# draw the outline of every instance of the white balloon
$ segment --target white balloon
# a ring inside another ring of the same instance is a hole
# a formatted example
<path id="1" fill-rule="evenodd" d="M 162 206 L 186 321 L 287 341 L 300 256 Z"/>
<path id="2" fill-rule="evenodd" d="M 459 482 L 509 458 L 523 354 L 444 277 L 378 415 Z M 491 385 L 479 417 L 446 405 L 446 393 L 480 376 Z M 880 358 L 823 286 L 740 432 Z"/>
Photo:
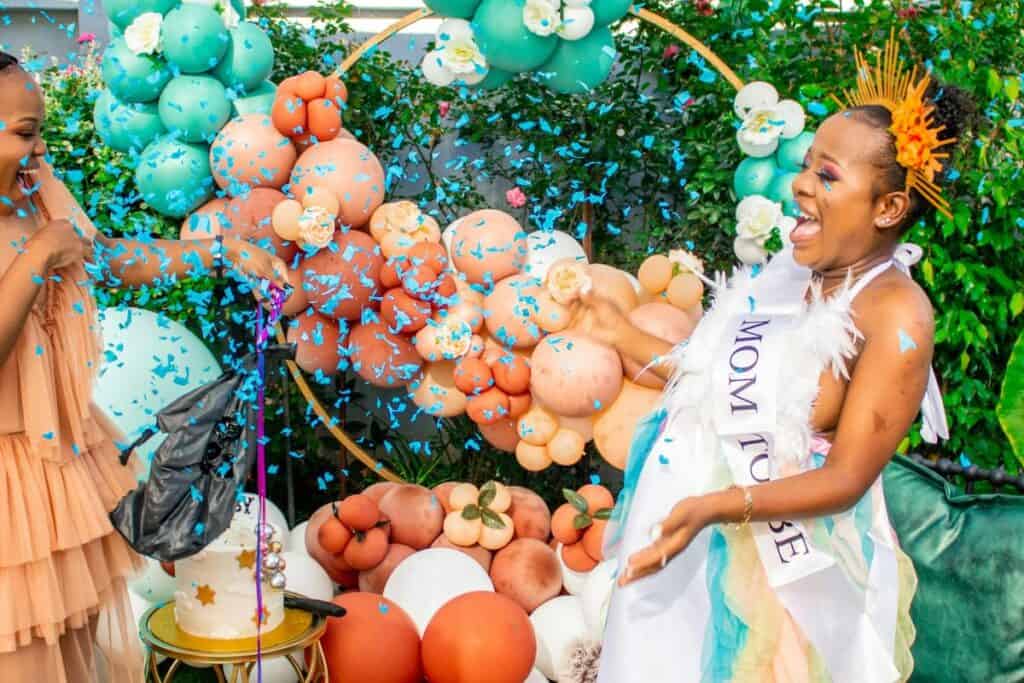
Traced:
<path id="1" fill-rule="evenodd" d="M 574 259 L 576 262 L 586 264 L 588 261 L 583 247 L 577 240 L 567 233 L 555 230 L 550 231 L 540 230 L 531 233 L 527 236 L 528 248 L 527 262 L 523 272 L 542 281 L 552 264 L 562 259 Z"/>
<path id="2" fill-rule="evenodd" d="M 578 572 L 568 567 L 565 563 L 562 555 L 563 543 L 559 543 L 555 551 L 561 566 L 563 581 L 563 585 L 568 593 L 577 597 L 582 591 L 583 587 L 590 572 Z"/>
<path id="3" fill-rule="evenodd" d="M 145 558 L 146 567 L 143 573 L 129 583 L 129 587 L 132 592 L 147 602 L 153 604 L 161 604 L 173 599 L 176 588 L 176 579 L 168 575 L 157 561 L 151 558 Z"/>
<path id="4" fill-rule="evenodd" d="M 563 0 L 563 5 L 567 7 L 572 7 L 576 8 L 583 7 L 590 7 L 592 0 Z"/>
<path id="5" fill-rule="evenodd" d="M 287 519 L 284 514 L 271 500 L 266 499 L 266 522 L 274 527 L 276 531 L 275 540 L 281 543 L 283 548 L 288 548 L 290 535 Z M 244 517 L 249 525 L 254 529 L 258 520 L 259 506 L 259 495 L 252 493 L 243 493 L 243 500 L 236 500 L 235 511 L 235 517 Z"/>
<path id="6" fill-rule="evenodd" d="M 793 138 L 799 135 L 804 131 L 806 116 L 802 105 L 794 100 L 788 99 L 779 102 L 774 108 L 778 114 L 779 118 L 785 121 L 782 131 L 781 136 L 787 139 Z"/>
<path id="7" fill-rule="evenodd" d="M 743 153 L 751 157 L 760 158 L 768 157 L 775 153 L 779 145 L 779 137 L 773 137 L 769 140 L 761 142 L 755 142 L 748 140 L 745 136 L 742 127 L 737 133 L 737 143 Z"/>
<path id="8" fill-rule="evenodd" d="M 774 86 L 769 83 L 761 81 L 755 81 L 745 85 L 737 94 L 734 103 L 734 111 L 739 118 L 745 120 L 752 110 L 770 107 L 778 103 L 779 99 L 778 93 Z"/>
<path id="9" fill-rule="evenodd" d="M 551 680 L 558 678 L 558 674 L 567 668 L 573 649 L 586 639 L 588 631 L 580 598 L 575 596 L 560 596 L 541 604 L 530 616 L 537 642 L 537 651 L 534 667 Z"/>
<path id="10" fill-rule="evenodd" d="M 734 251 L 738 259 L 743 263 L 747 265 L 754 265 L 766 262 L 768 252 L 755 240 L 747 238 L 737 237 L 734 241 Z"/>
<path id="11" fill-rule="evenodd" d="M 324 569 L 312 558 L 304 552 L 288 551 L 281 554 L 286 563 L 285 572 L 287 580 L 287 590 L 318 600 L 329 601 L 334 597 L 334 584 Z"/>
<path id="12" fill-rule="evenodd" d="M 441 87 L 447 86 L 454 80 L 455 74 L 445 65 L 441 59 L 441 52 L 436 50 L 426 54 L 421 63 L 421 68 L 426 79 L 434 85 Z"/>
<path id="13" fill-rule="evenodd" d="M 530 674 L 527 678 L 523 683 L 549 683 L 548 679 L 540 672 L 536 668 L 532 669 Z"/>
<path id="14" fill-rule="evenodd" d="M 458 272 L 456 267 L 452 258 L 452 244 L 455 232 L 461 220 L 462 219 L 458 219 L 442 230 L 442 242 L 449 257 L 449 266 L 453 272 Z"/>
<path id="15" fill-rule="evenodd" d="M 220 376 L 222 370 L 216 359 L 202 341 L 181 324 L 162 315 L 143 309 L 125 307 L 103 309 L 99 316 L 104 348 L 103 361 L 93 388 L 93 401 L 105 412 L 124 435 L 125 444 L 132 442 L 148 428 L 155 426 L 155 413 L 177 398 Z M 167 435 L 158 432 L 134 452 L 140 469 L 140 480 L 146 480 L 152 455 Z"/>
<path id="16" fill-rule="evenodd" d="M 310 522 L 306 521 L 299 524 L 294 528 L 289 531 L 288 543 L 284 546 L 286 551 L 309 555 L 305 541 L 305 533 L 309 523 Z"/>
<path id="17" fill-rule="evenodd" d="M 593 11 L 589 6 L 579 7 L 566 6 L 562 12 L 562 23 L 558 31 L 558 35 L 565 40 L 574 41 L 582 39 L 590 33 L 595 23 L 595 16 Z"/>
<path id="18" fill-rule="evenodd" d="M 284 657 L 276 657 L 274 658 L 264 658 L 262 664 L 262 683 L 297 683 L 299 680 L 292 667 Z M 235 681 L 234 665 L 226 665 L 225 670 L 228 681 Z M 258 668 L 254 665 L 247 680 L 252 683 L 256 683 L 258 678 Z M 237 680 L 246 680 L 244 677 Z"/>
<path id="19" fill-rule="evenodd" d="M 603 634 L 609 606 L 615 584 L 617 565 L 616 561 L 608 560 L 599 564 L 588 574 L 582 590 L 579 596 L 587 629 L 588 638 L 600 642 L 603 638 Z"/>
<path id="20" fill-rule="evenodd" d="M 412 618 L 422 636 L 435 613 L 451 599 L 470 592 L 495 590 L 490 578 L 478 562 L 462 552 L 445 548 L 430 548 L 414 553 L 397 565 L 385 585 L 383 596 L 395 602 Z"/>

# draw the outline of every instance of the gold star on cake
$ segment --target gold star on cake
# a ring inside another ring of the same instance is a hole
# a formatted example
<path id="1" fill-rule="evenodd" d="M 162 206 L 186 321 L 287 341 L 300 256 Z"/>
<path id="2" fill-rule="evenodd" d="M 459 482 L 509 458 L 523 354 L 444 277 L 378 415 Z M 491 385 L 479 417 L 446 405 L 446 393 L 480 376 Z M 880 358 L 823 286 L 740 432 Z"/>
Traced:
<path id="1" fill-rule="evenodd" d="M 255 551 L 249 550 L 242 550 L 236 558 L 240 569 L 253 569 L 255 565 L 256 557 Z"/>
<path id="2" fill-rule="evenodd" d="M 196 598 L 200 601 L 203 606 L 207 605 L 214 604 L 216 593 L 209 585 L 202 585 L 197 588 Z"/>
<path id="3" fill-rule="evenodd" d="M 260 621 L 260 625 L 264 625 L 268 622 L 269 616 L 269 609 L 266 607 L 264 607 L 262 613 Z M 252 618 L 252 620 L 255 624 L 257 620 L 257 615 L 259 614 L 258 609 Z"/>

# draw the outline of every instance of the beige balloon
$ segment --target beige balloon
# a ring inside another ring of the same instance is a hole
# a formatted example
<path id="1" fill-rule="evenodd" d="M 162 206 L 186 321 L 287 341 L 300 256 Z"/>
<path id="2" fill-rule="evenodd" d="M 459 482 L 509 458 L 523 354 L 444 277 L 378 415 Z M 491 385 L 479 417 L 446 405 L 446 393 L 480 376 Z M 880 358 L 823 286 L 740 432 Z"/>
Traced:
<path id="1" fill-rule="evenodd" d="M 525 469 L 532 472 L 536 472 L 544 470 L 552 464 L 552 460 L 547 450 L 546 446 L 538 446 L 530 444 L 525 441 L 520 441 L 517 445 L 515 450 L 517 462 Z"/>
<path id="2" fill-rule="evenodd" d="M 659 294 L 667 288 L 672 276 L 672 264 L 666 255 L 656 254 L 647 258 L 640 267 L 637 276 L 644 290 L 649 294 Z"/>
<path id="3" fill-rule="evenodd" d="M 299 236 L 299 218 L 304 210 L 303 204 L 293 199 L 285 199 L 277 204 L 272 211 L 271 221 L 274 232 L 282 239 L 295 242 Z"/>
<path id="4" fill-rule="evenodd" d="M 557 417 L 546 409 L 537 401 L 532 401 L 530 409 L 520 418 L 517 424 L 517 429 L 520 439 L 533 446 L 544 446 L 552 439 L 559 429 L 559 421 Z"/>
<path id="5" fill-rule="evenodd" d="M 577 463 L 584 455 L 585 442 L 582 436 L 574 430 L 562 428 L 557 431 L 547 445 L 548 454 L 554 463 L 564 466 L 571 466 Z"/>
<path id="6" fill-rule="evenodd" d="M 616 303 L 623 312 L 627 312 L 636 307 L 638 300 L 637 294 L 627 274 L 613 267 L 602 264 L 589 264 L 587 268 L 595 291 Z"/>
<path id="7" fill-rule="evenodd" d="M 640 386 L 624 379 L 622 391 L 612 404 L 604 411 L 594 417 L 594 442 L 601 456 L 610 464 L 620 470 L 624 470 L 627 462 L 629 451 L 638 422 L 652 411 L 660 399 L 661 391 Z"/>

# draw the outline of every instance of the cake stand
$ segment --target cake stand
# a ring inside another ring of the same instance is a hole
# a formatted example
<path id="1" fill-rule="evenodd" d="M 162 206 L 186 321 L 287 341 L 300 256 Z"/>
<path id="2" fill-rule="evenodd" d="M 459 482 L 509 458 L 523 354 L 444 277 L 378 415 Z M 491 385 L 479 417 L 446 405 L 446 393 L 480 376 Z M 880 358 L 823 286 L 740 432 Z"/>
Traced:
<path id="1" fill-rule="evenodd" d="M 256 639 L 216 640 L 193 636 L 180 630 L 174 618 L 174 601 L 148 609 L 140 622 L 140 637 L 147 646 L 146 665 L 146 683 L 172 683 L 182 663 L 194 666 L 211 667 L 220 683 L 249 683 L 249 673 L 256 668 L 257 652 Z M 283 622 L 275 630 L 261 634 L 262 659 L 286 658 L 302 683 L 329 683 L 329 676 L 325 656 L 320 641 L 327 624 L 326 618 L 295 609 L 286 609 Z M 161 678 L 157 667 L 157 657 L 162 655 L 172 660 L 171 666 Z M 225 665 L 232 665 L 230 681 L 225 671 Z M 307 668 L 303 660 L 310 662 Z"/>

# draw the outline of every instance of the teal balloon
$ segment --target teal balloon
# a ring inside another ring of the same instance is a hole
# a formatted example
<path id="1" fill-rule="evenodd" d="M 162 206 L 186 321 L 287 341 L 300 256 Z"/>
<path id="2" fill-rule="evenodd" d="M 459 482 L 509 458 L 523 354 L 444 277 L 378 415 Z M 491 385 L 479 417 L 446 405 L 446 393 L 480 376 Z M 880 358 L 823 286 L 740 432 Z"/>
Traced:
<path id="1" fill-rule="evenodd" d="M 606 26 L 617 21 L 627 15 L 632 4 L 632 0 L 592 0 L 590 7 L 594 14 L 595 18 L 595 26 Z"/>
<path id="2" fill-rule="evenodd" d="M 122 36 L 112 40 L 103 54 L 101 73 L 103 81 L 114 95 L 123 102 L 134 103 L 150 102 L 156 100 L 171 77 L 171 73 L 166 62 L 157 56 L 143 54 L 137 55 L 128 48 Z"/>
<path id="3" fill-rule="evenodd" d="M 230 118 L 232 109 L 226 90 L 220 82 L 211 76 L 201 75 L 183 75 L 174 78 L 168 83 L 159 99 L 159 115 L 166 129 L 186 142 L 196 143 L 211 140 Z"/>
<path id="4" fill-rule="evenodd" d="M 215 187 L 209 163 L 209 146 L 190 144 L 169 137 L 165 137 L 155 141 L 143 150 L 135 174 L 136 185 L 146 203 L 161 214 L 180 219 L 213 196 Z"/>
<path id="5" fill-rule="evenodd" d="M 213 71 L 214 75 L 227 87 L 246 92 L 255 89 L 270 76 L 274 63 L 274 49 L 269 37 L 258 25 L 248 22 L 241 22 L 239 26 L 229 31 L 229 45 L 224 57 Z"/>
<path id="6" fill-rule="evenodd" d="M 205 72 L 215 68 L 226 53 L 230 41 L 229 34 L 221 17 L 212 7 L 193 4 L 183 4 L 166 15 L 162 29 L 163 51 L 167 61 L 183 72 L 192 74 Z"/>
<path id="7" fill-rule="evenodd" d="M 103 8 L 110 21 L 121 30 L 126 29 L 140 14 L 155 12 L 164 15 L 180 4 L 180 0 L 103 0 Z"/>
<path id="8" fill-rule="evenodd" d="M 249 94 L 244 96 L 235 98 L 232 102 L 235 114 L 238 115 L 253 113 L 270 114 L 276 94 L 277 86 L 269 81 L 264 81 Z"/>
<path id="9" fill-rule="evenodd" d="M 799 172 L 802 168 L 803 161 L 814 139 L 814 133 L 805 131 L 794 138 L 781 140 L 776 155 L 777 164 L 782 170 L 793 172 Z"/>
<path id="10" fill-rule="evenodd" d="M 523 4 L 514 0 L 483 0 L 477 9 L 472 21 L 476 42 L 489 65 L 505 71 L 514 72 L 530 71 L 544 64 L 551 56 L 560 41 L 556 35 L 540 36 L 528 30 L 523 21 Z"/>
<path id="11" fill-rule="evenodd" d="M 752 195 L 758 194 L 765 195 L 778 169 L 772 157 L 759 158 L 747 157 L 738 166 L 734 178 L 734 189 L 739 199 Z"/>
<path id="12" fill-rule="evenodd" d="M 123 34 L 122 30 L 113 22 L 108 20 L 107 22 L 107 26 L 109 34 L 112 38 L 121 37 Z"/>
<path id="13" fill-rule="evenodd" d="M 139 151 L 166 131 L 159 116 L 158 107 L 154 103 L 131 104 L 121 102 L 108 90 L 102 90 L 94 105 L 93 119 L 95 127 L 102 140 L 110 147 L 120 152 Z"/>
<path id="14" fill-rule="evenodd" d="M 468 19 L 472 18 L 476 9 L 480 5 L 480 0 L 425 0 L 426 6 L 439 16 L 457 18 Z"/>
<path id="15" fill-rule="evenodd" d="M 482 90 L 490 90 L 498 88 L 502 86 L 512 79 L 517 74 L 492 67 L 490 67 L 484 79 L 473 87 Z"/>
<path id="16" fill-rule="evenodd" d="M 580 40 L 572 41 L 561 40 L 551 58 L 537 70 L 541 81 L 556 93 L 573 94 L 591 91 L 606 79 L 611 70 L 616 58 L 613 36 L 607 26 L 596 27 L 587 35 Z"/>
<path id="17" fill-rule="evenodd" d="M 783 213 L 788 216 L 795 218 L 799 217 L 801 214 L 800 208 L 795 199 L 791 199 L 782 201 Z"/>
<path id="18" fill-rule="evenodd" d="M 777 172 L 767 189 L 767 197 L 776 202 L 783 203 L 794 199 L 792 184 L 798 175 L 796 172 Z"/>
<path id="19" fill-rule="evenodd" d="M 244 0 L 231 0 L 231 4 L 235 10 L 241 20 L 244 21 L 246 17 L 246 9 Z"/>

